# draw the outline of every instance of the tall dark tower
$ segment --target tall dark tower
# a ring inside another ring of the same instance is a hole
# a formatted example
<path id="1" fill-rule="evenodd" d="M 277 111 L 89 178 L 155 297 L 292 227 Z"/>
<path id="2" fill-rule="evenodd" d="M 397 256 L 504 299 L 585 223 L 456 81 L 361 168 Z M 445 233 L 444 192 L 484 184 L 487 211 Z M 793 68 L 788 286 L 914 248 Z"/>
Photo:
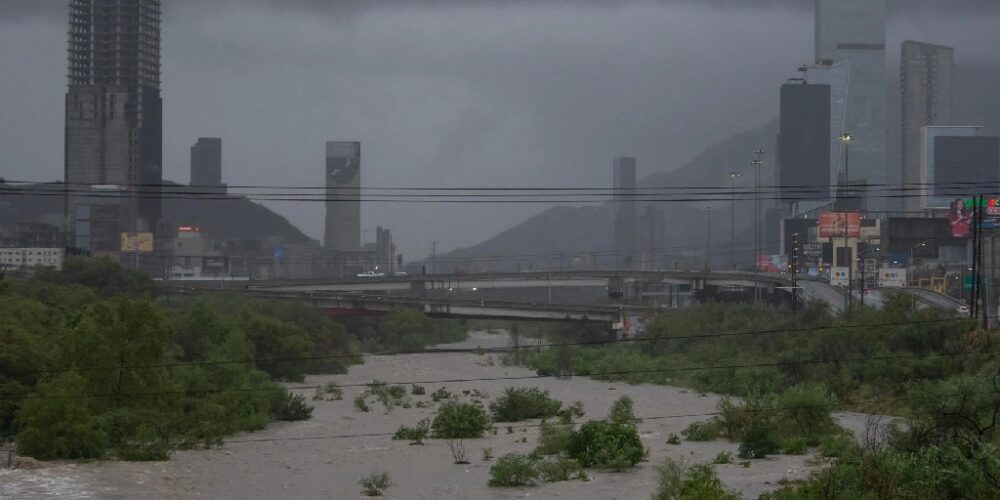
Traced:
<path id="1" fill-rule="evenodd" d="M 635 198 L 635 191 L 637 183 L 636 159 L 631 157 L 621 157 L 614 160 L 613 167 L 613 204 L 615 216 L 614 223 L 614 268 L 638 268 L 640 258 L 638 244 L 638 216 Z"/>
<path id="2" fill-rule="evenodd" d="M 65 180 L 68 186 L 66 205 L 68 228 L 75 235 L 90 234 L 89 230 L 79 230 L 77 221 L 90 217 L 90 209 L 76 210 L 87 199 L 74 194 L 91 186 L 117 186 L 122 195 L 117 201 L 121 232 L 154 232 L 160 217 L 159 186 L 162 182 L 162 104 L 160 94 L 160 0 L 69 0 L 68 91 L 66 97 L 65 151 Z"/>
<path id="3" fill-rule="evenodd" d="M 326 217 L 324 245 L 328 250 L 345 251 L 357 251 L 361 249 L 361 142 L 326 142 Z"/>

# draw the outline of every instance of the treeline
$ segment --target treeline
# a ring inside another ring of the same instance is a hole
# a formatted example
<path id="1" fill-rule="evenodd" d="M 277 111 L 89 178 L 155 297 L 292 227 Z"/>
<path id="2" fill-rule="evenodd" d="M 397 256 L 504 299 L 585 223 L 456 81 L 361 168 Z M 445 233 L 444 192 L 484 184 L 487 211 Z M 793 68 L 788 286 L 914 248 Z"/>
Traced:
<path id="1" fill-rule="evenodd" d="M 820 384 L 842 401 L 884 400 L 884 404 L 873 407 L 885 410 L 900 408 L 895 399 L 906 395 L 909 384 L 977 373 L 978 369 L 993 360 L 985 333 L 976 333 L 974 322 L 932 310 L 913 311 L 910 299 L 902 295 L 889 298 L 884 310 L 856 307 L 850 315 L 832 316 L 823 304 L 813 303 L 797 315 L 745 305 L 703 305 L 660 314 L 646 323 L 643 335 L 634 341 L 600 346 L 562 347 L 535 352 L 526 350 L 515 360 L 537 369 L 540 374 L 596 375 L 604 379 L 682 385 L 705 391 L 742 396 L 752 392 L 778 393 L 801 384 Z M 575 338 L 563 325 L 549 337 L 559 343 Z M 577 341 L 595 338 L 590 330 L 581 329 Z"/>
<path id="2" fill-rule="evenodd" d="M 161 294 L 150 277 L 102 259 L 68 259 L 62 271 L 42 271 L 28 281 L 0 280 L 0 440 L 14 438 L 19 454 L 42 459 L 118 458 L 143 460 L 168 458 L 171 449 L 218 445 L 229 434 L 262 429 L 271 420 L 309 419 L 311 409 L 300 396 L 291 395 L 278 382 L 303 380 L 306 374 L 343 373 L 350 365 L 362 362 L 362 344 L 355 335 L 314 308 L 296 302 L 255 300 L 232 295 Z M 456 327 L 440 328 L 419 312 L 399 312 L 366 324 L 372 331 L 362 330 L 366 343 L 421 348 L 430 340 L 461 337 Z"/>
<path id="3" fill-rule="evenodd" d="M 417 352 L 431 345 L 458 342 L 466 339 L 468 328 L 465 321 L 450 319 L 431 319 L 420 311 L 409 309 L 401 309 L 381 318 L 366 317 L 362 318 L 344 318 L 344 323 L 358 338 L 364 351 L 371 353 L 390 353 Z"/>
<path id="4" fill-rule="evenodd" d="M 643 335 L 634 341 L 600 346 L 561 346 L 537 351 L 528 349 L 506 357 L 506 362 L 529 365 L 543 375 L 578 375 L 629 382 L 669 384 L 740 397 L 749 422 L 741 432 L 719 431 L 717 420 L 705 424 L 710 440 L 722 435 L 740 442 L 742 448 L 781 452 L 790 442 L 781 435 L 793 424 L 780 421 L 790 410 L 800 409 L 790 422 L 800 425 L 829 424 L 829 410 L 840 408 L 900 417 L 894 424 L 872 425 L 863 443 L 830 438 L 817 452 L 832 462 L 808 481 L 788 484 L 768 497 L 783 500 L 845 498 L 998 498 L 1000 485 L 1000 369 L 991 346 L 1000 339 L 996 332 L 979 331 L 974 322 L 935 310 L 914 310 L 911 297 L 901 294 L 889 298 L 883 310 L 856 306 L 846 315 L 834 316 L 822 304 L 811 304 L 797 315 L 745 305 L 703 305 L 660 314 L 646 323 Z M 594 332 L 581 328 L 575 333 L 563 326 L 547 335 L 556 344 L 594 339 Z M 815 450 L 820 440 L 811 438 L 801 443 Z"/>

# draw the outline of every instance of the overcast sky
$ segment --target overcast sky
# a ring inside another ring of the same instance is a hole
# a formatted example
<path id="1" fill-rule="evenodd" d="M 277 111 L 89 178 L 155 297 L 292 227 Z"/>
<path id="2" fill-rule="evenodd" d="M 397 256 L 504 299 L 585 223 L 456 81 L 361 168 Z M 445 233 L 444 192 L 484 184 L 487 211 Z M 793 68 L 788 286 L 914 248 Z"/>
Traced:
<path id="1" fill-rule="evenodd" d="M 323 185 L 325 140 L 360 140 L 363 144 L 363 183 L 367 186 L 610 186 L 612 158 L 623 155 L 638 156 L 640 175 L 680 166 L 713 142 L 775 118 L 778 86 L 813 58 L 812 2 L 806 0 L 726 1 L 474 1 L 164 0 L 163 25 L 164 176 L 173 181 L 188 182 L 189 147 L 200 135 L 224 138 L 224 181 L 233 184 Z M 62 179 L 65 76 L 65 0 L 0 0 L 0 175 L 10 179 L 48 181 Z M 477 243 L 545 208 L 537 205 L 435 205 L 365 204 L 363 226 L 389 226 L 408 261 L 426 255 L 434 239 L 442 250 Z M 914 39 L 956 46 L 960 64 L 990 62 L 999 45 L 997 8 L 972 7 L 973 1 L 942 1 L 916 12 L 897 12 L 890 25 L 889 72 L 895 72 L 899 42 Z M 311 236 L 321 239 L 324 212 L 321 203 L 271 205 Z"/>

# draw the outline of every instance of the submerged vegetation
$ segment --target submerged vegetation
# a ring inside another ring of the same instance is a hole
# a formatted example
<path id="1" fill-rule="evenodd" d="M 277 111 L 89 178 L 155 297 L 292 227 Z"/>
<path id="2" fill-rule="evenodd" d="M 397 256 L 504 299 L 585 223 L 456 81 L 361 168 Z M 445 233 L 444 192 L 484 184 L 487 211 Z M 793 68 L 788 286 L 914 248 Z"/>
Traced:
<path id="1" fill-rule="evenodd" d="M 309 419 L 313 410 L 302 395 L 288 393 L 278 382 L 301 382 L 307 374 L 344 373 L 350 365 L 361 362 L 362 343 L 344 325 L 332 321 L 310 306 L 289 301 L 255 300 L 228 294 L 193 295 L 162 292 L 146 274 L 122 268 L 107 259 L 68 258 L 62 271 L 42 270 L 29 280 L 0 279 L 0 438 L 14 438 L 19 454 L 42 459 L 118 458 L 132 460 L 158 460 L 168 458 L 172 449 L 215 446 L 232 433 L 261 430 L 271 421 Z M 418 311 L 399 311 L 373 323 L 367 341 L 385 344 L 404 338 L 406 347 L 422 348 L 425 344 L 456 336 L 457 325 L 436 325 Z M 373 385 L 373 395 L 388 410 L 400 403 L 405 387 Z M 342 389 L 331 384 L 316 391 L 313 400 L 336 400 L 343 397 Z"/>
<path id="2" fill-rule="evenodd" d="M 977 331 L 974 322 L 930 309 L 914 311 L 908 296 L 889 296 L 883 311 L 856 306 L 848 313 L 834 318 L 822 304 L 810 304 L 798 315 L 740 305 L 704 305 L 663 313 L 647 321 L 643 335 L 634 342 L 519 352 L 503 361 L 531 366 L 541 375 L 573 375 L 628 382 L 671 384 L 724 395 L 715 418 L 691 424 L 682 434 L 690 442 L 725 438 L 739 443 L 739 457 L 750 460 L 778 453 L 803 454 L 812 450 L 830 465 L 820 468 L 809 480 L 787 484 L 766 498 L 785 500 L 843 498 L 995 498 L 1000 490 L 1000 442 L 995 415 L 1000 414 L 1000 368 L 989 346 L 1000 339 L 995 332 Z M 661 467 L 661 486 L 654 498 L 736 498 L 720 486 L 709 464 L 684 467 L 672 462 Z M 830 413 L 838 408 L 899 416 L 902 423 L 865 437 L 863 445 L 836 424 Z M 549 340 L 564 342 L 568 338 L 565 325 L 548 333 Z M 716 463 L 732 463 L 732 455 L 716 457 Z M 590 339 L 594 332 L 581 331 L 579 340 Z M 620 415 L 613 420 L 624 422 L 631 420 Z M 679 435 L 667 441 L 679 444 Z"/>

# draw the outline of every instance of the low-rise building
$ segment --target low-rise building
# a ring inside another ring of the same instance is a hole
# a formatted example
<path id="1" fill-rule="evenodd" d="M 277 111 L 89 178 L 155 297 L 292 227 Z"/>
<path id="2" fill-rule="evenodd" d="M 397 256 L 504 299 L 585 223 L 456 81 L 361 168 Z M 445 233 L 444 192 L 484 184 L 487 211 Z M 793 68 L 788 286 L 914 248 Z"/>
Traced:
<path id="1" fill-rule="evenodd" d="M 0 269 L 9 270 L 32 269 L 44 267 L 49 267 L 57 270 L 61 270 L 65 259 L 65 249 L 61 248 L 0 248 Z"/>

